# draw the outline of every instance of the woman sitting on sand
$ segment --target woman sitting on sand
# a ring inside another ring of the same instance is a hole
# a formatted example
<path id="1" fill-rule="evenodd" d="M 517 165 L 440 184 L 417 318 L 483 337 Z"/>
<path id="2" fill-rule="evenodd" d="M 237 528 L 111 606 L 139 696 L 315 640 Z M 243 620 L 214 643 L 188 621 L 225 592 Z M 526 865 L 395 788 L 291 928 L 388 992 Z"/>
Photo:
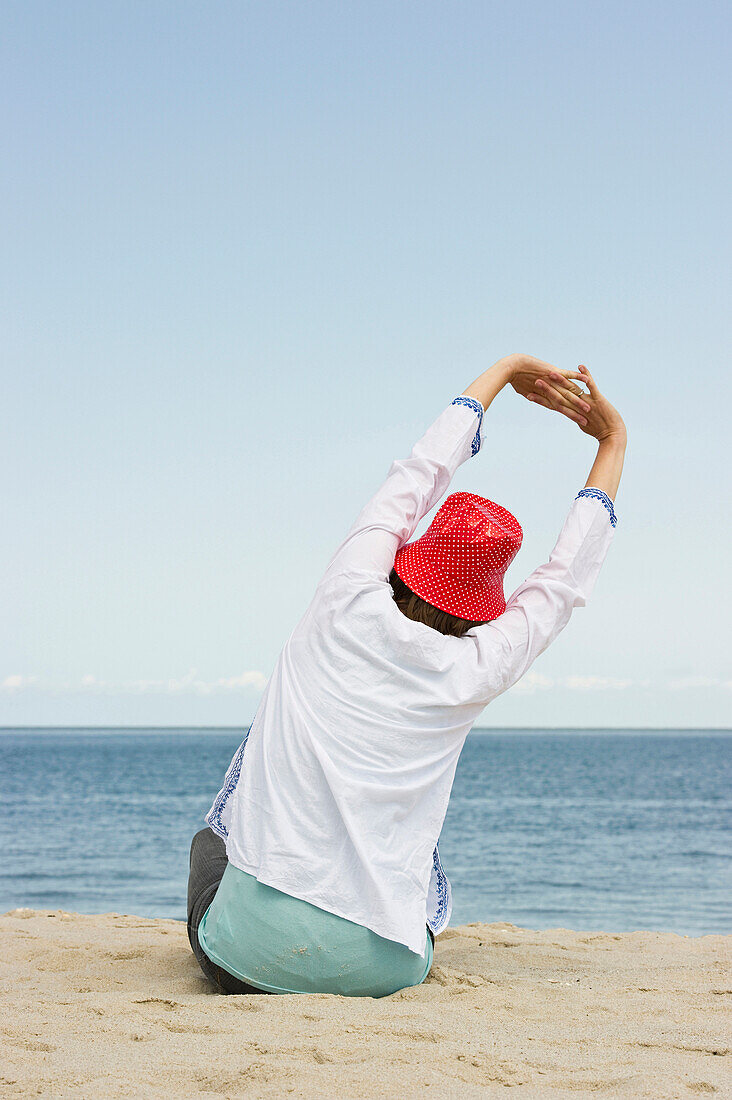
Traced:
<path id="1" fill-rule="evenodd" d="M 587 602 L 611 542 L 616 521 L 613 504 L 623 467 L 627 431 L 620 415 L 597 388 L 589 370 L 563 371 L 530 356 L 512 355 L 498 361 L 444 409 L 405 459 L 394 461 L 383 484 L 362 511 L 328 565 L 311 602 L 280 653 L 247 736 L 234 757 L 202 830 L 192 842 L 188 894 L 188 938 L 205 975 L 224 993 L 311 992 L 380 997 L 424 981 L 432 962 L 435 936 L 446 927 L 451 911 L 450 886 L 441 866 L 437 842 L 446 813 L 457 762 L 467 734 L 486 705 L 517 682 L 566 625 L 574 608 Z M 445 494 L 457 467 L 481 449 L 485 410 L 508 382 L 521 396 L 567 416 L 598 441 L 598 451 L 584 487 L 573 501 L 551 556 L 504 601 L 503 576 L 523 540 L 519 521 L 501 505 L 467 492 L 449 495 L 421 539 L 408 543 L 419 522 Z"/>

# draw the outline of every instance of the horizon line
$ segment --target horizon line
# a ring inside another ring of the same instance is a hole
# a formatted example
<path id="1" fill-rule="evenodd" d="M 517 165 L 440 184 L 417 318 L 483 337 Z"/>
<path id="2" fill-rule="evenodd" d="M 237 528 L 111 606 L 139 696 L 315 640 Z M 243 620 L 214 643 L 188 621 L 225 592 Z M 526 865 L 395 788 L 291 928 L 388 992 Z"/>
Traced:
<path id="1" fill-rule="evenodd" d="M 594 725 L 578 726 L 561 725 L 557 726 L 475 726 L 469 731 L 493 732 L 510 730 L 525 731 L 582 731 L 591 730 L 620 732 L 624 731 L 653 732 L 722 732 L 732 733 L 732 727 L 718 726 L 695 727 L 691 726 L 638 726 L 634 725 L 618 726 L 598 726 Z M 148 724 L 126 725 L 97 724 L 93 725 L 54 725 L 32 724 L 0 726 L 0 733 L 5 732 L 29 730 L 174 730 L 230 730 L 249 729 L 253 723 L 252 722 L 235 725 L 160 725 Z"/>

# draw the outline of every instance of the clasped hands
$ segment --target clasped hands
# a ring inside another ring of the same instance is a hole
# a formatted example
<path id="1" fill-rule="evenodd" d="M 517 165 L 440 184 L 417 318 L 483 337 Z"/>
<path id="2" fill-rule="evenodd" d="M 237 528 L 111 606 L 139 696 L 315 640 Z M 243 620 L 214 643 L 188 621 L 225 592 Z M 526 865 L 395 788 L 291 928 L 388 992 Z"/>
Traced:
<path id="1" fill-rule="evenodd" d="M 582 431 L 600 441 L 611 438 L 625 438 L 625 426 L 621 416 L 600 391 L 587 367 L 581 364 L 576 371 L 557 368 L 551 364 L 528 355 L 509 355 L 504 362 L 507 380 L 518 394 L 531 402 L 561 413 L 577 423 Z M 577 382 L 584 383 L 588 391 L 581 389 Z"/>

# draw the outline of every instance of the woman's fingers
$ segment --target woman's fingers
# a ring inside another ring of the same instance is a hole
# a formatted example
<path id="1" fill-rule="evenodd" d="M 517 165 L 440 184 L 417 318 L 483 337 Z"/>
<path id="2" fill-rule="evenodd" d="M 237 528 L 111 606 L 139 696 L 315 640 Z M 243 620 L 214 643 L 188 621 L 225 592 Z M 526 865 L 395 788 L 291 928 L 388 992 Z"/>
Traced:
<path id="1" fill-rule="evenodd" d="M 583 414 L 583 409 L 576 408 L 566 400 L 559 391 L 545 383 L 541 380 L 537 380 L 536 386 L 540 388 L 541 396 L 545 399 L 541 403 L 549 408 L 562 413 L 575 421 L 583 425 L 587 423 L 586 417 Z"/>
<path id="2" fill-rule="evenodd" d="M 581 377 L 587 386 L 592 397 L 597 397 L 599 392 L 592 376 L 586 366 L 580 365 L 579 370 L 582 372 Z"/>
<path id="3" fill-rule="evenodd" d="M 532 392 L 526 394 L 527 399 L 548 409 L 559 412 L 583 427 L 588 423 L 587 415 L 592 411 L 591 399 L 599 394 L 590 373 L 584 365 L 580 365 L 577 371 L 555 368 L 545 363 L 543 377 L 535 379 Z M 583 383 L 587 386 L 587 390 L 582 389 L 576 382 Z"/>
<path id="4" fill-rule="evenodd" d="M 568 406 L 554 403 L 542 394 L 532 393 L 527 394 L 527 399 L 533 403 L 538 404 L 553 411 L 559 412 L 583 426 L 587 423 L 586 418 L 580 413 L 576 412 Z"/>
<path id="5" fill-rule="evenodd" d="M 557 388 L 572 394 L 583 396 L 588 396 L 574 383 L 567 380 L 560 376 L 553 374 L 543 381 L 548 381 L 550 385 L 553 385 Z"/>
<path id="6" fill-rule="evenodd" d="M 556 372 L 551 372 L 549 375 L 549 381 L 556 383 L 561 387 L 571 393 L 586 398 L 587 394 L 566 376 Z M 582 380 L 583 376 L 575 372 L 575 376 Z"/>
<path id="7" fill-rule="evenodd" d="M 563 407 L 558 410 L 571 419 L 582 426 L 587 425 L 587 419 L 581 412 L 577 412 L 567 407 Z"/>
<path id="8" fill-rule="evenodd" d="M 564 387 L 559 383 L 552 383 L 546 380 L 536 379 L 535 388 L 540 390 L 550 400 L 559 405 L 570 408 L 579 412 L 590 412 L 590 406 L 582 392 L 576 393 Z"/>

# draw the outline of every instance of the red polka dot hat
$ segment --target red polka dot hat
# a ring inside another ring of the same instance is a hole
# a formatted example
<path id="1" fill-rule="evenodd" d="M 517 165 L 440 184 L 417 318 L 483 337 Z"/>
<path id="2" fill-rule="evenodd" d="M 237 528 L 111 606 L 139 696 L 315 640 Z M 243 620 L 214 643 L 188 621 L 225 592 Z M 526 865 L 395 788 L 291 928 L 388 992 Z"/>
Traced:
<path id="1" fill-rule="evenodd" d="M 498 617 L 506 608 L 503 587 L 504 574 L 520 548 L 523 535 L 519 522 L 508 510 L 489 500 L 468 492 L 458 492 L 448 496 L 423 536 L 397 550 L 394 565 L 395 571 L 409 588 L 427 602 L 457 617 L 475 622 L 484 622 Z"/>

